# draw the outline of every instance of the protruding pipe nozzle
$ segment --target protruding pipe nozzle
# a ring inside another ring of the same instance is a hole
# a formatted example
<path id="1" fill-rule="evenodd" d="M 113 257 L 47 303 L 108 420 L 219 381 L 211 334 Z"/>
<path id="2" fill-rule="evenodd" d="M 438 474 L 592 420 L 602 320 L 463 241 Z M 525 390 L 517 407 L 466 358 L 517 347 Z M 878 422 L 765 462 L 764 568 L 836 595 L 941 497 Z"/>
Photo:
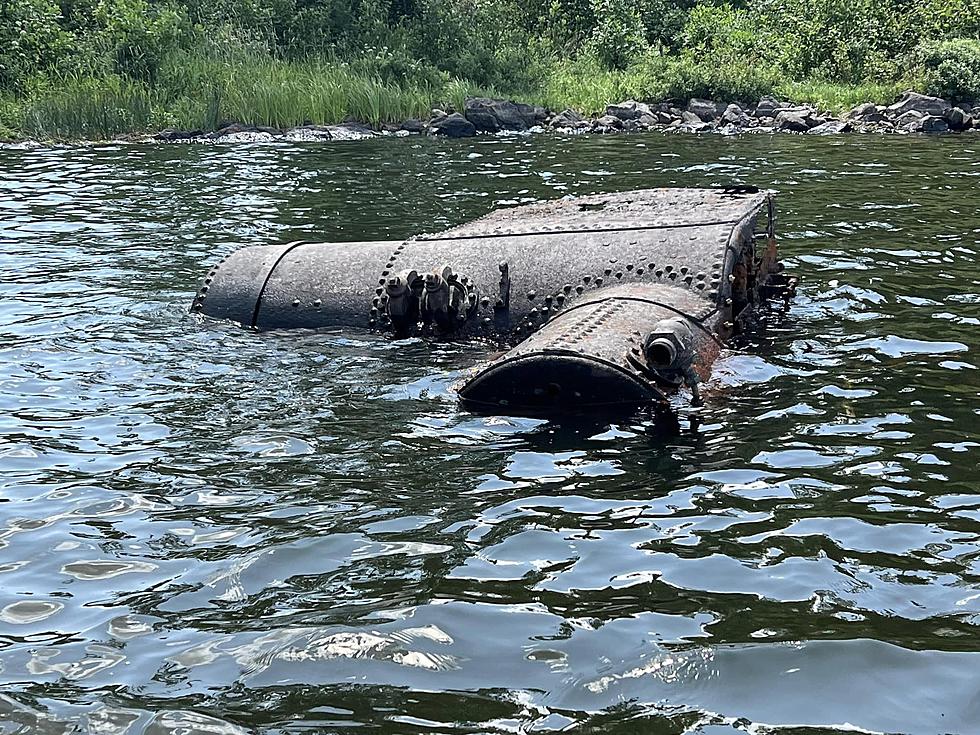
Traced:
<path id="1" fill-rule="evenodd" d="M 455 330 L 477 311 L 478 296 L 475 287 L 468 277 L 457 275 L 449 265 L 424 275 L 424 284 L 420 301 L 422 319 L 427 324 L 433 323 L 444 333 L 449 333 Z"/>
<path id="2" fill-rule="evenodd" d="M 699 404 L 698 384 L 701 380 L 693 367 L 696 356 L 694 341 L 694 333 L 688 320 L 682 317 L 674 317 L 658 322 L 643 342 L 643 351 L 647 366 L 656 372 L 659 377 L 667 381 L 680 383 L 682 381 L 691 388 L 694 404 Z"/>
<path id="3" fill-rule="evenodd" d="M 403 332 L 410 330 L 417 321 L 419 307 L 417 293 L 420 278 L 416 270 L 407 270 L 388 278 L 384 286 L 387 297 L 386 311 L 396 331 Z"/>
<path id="4" fill-rule="evenodd" d="M 652 367 L 658 369 L 668 369 L 677 361 L 677 350 L 675 346 L 669 339 L 662 337 L 657 337 L 650 340 L 644 346 L 647 363 Z"/>
<path id="5" fill-rule="evenodd" d="M 644 340 L 643 350 L 648 366 L 659 371 L 685 371 L 690 366 L 694 355 L 693 332 L 687 320 L 682 317 L 673 317 L 659 321 Z"/>

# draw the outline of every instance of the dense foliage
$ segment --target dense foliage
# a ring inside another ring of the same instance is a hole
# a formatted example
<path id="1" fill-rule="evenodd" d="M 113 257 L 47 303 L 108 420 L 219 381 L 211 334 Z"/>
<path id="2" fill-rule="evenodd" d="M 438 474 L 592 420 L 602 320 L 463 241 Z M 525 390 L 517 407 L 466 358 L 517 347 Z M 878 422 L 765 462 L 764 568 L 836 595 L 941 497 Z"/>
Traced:
<path id="1" fill-rule="evenodd" d="M 587 112 L 624 97 L 659 99 L 704 96 L 749 101 L 771 92 L 839 105 L 860 97 L 890 96 L 905 85 L 956 98 L 980 98 L 980 0 L 0 0 L 0 127 L 96 134 L 167 125 L 209 128 L 225 117 L 275 124 L 338 120 L 351 114 L 374 122 L 422 112 L 433 103 L 449 104 L 470 90 L 496 91 L 556 107 L 573 106 Z"/>

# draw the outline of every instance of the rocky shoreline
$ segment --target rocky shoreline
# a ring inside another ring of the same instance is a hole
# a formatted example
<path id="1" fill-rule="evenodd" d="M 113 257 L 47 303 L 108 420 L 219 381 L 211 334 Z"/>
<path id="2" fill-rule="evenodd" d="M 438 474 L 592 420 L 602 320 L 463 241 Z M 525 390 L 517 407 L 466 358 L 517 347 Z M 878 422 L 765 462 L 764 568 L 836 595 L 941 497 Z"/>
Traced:
<path id="1" fill-rule="evenodd" d="M 980 103 L 944 100 L 910 91 L 892 105 L 860 104 L 838 117 L 810 105 L 799 105 L 765 96 L 754 107 L 694 98 L 681 106 L 671 102 L 649 103 L 629 100 L 607 106 L 603 114 L 587 117 L 569 109 L 558 112 L 504 99 L 468 98 L 462 111 L 432 109 L 428 120 L 410 119 L 399 125 L 383 125 L 379 130 L 355 121 L 334 125 L 305 124 L 285 130 L 226 121 L 215 131 L 167 129 L 152 135 L 123 135 L 115 139 L 136 142 L 206 143 L 301 142 L 356 140 L 380 136 L 430 135 L 461 139 L 481 134 L 529 134 L 551 132 L 562 134 L 609 134 L 654 131 L 670 133 L 782 133 L 820 135 L 851 133 L 906 134 L 980 133 Z M 23 141 L 14 145 L 41 144 Z"/>

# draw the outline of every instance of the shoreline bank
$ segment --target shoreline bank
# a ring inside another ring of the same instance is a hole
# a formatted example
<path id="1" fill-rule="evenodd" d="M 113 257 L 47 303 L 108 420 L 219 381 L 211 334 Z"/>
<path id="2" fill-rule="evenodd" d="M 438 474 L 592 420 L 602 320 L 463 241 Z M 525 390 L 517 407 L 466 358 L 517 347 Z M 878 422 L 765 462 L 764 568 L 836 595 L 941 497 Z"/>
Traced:
<path id="1" fill-rule="evenodd" d="M 607 105 L 604 113 L 586 116 L 570 109 L 557 112 L 511 100 L 480 97 L 466 99 L 462 110 L 433 109 L 427 120 L 411 118 L 398 125 L 385 123 L 375 128 L 355 120 L 333 125 L 306 124 L 283 129 L 226 120 L 213 131 L 168 129 L 153 133 L 125 133 L 106 139 L 43 140 L 27 137 L 0 141 L 0 147 L 43 147 L 47 145 L 108 142 L 151 143 L 199 143 L 318 142 L 359 140 L 384 136 L 403 137 L 418 135 L 465 138 L 483 134 L 614 134 L 644 132 L 696 134 L 788 133 L 802 135 L 835 135 L 847 133 L 912 134 L 980 133 L 980 103 L 949 100 L 908 91 L 892 105 L 860 104 L 839 116 L 811 105 L 790 103 L 766 95 L 754 107 L 694 98 L 681 106 L 671 102 L 651 103 L 629 100 Z"/>

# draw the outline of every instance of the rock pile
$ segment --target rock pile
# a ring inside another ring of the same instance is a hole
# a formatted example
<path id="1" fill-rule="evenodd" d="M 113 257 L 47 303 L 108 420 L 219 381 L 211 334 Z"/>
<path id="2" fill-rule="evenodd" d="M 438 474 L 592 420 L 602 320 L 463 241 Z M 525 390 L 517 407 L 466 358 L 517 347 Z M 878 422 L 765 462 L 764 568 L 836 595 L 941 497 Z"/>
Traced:
<path id="1" fill-rule="evenodd" d="M 909 92 L 892 106 L 878 106 L 870 103 L 859 105 L 840 117 L 824 112 L 810 105 L 795 105 L 766 95 L 755 106 L 744 108 L 738 104 L 692 99 L 683 107 L 670 102 L 650 104 L 633 100 L 608 105 L 603 113 L 588 120 L 572 110 L 550 113 L 542 109 L 508 101 L 480 98 L 467 100 L 464 112 L 450 115 L 436 109 L 426 128 L 429 133 L 458 137 L 474 135 L 478 132 L 533 131 L 545 128 L 558 131 L 608 133 L 650 130 L 676 130 L 682 132 L 734 132 L 751 131 L 825 135 L 849 132 L 914 132 L 933 133 L 980 128 L 980 106 L 963 104 L 956 106 L 946 100 Z"/>
<path id="2" fill-rule="evenodd" d="M 743 107 L 735 103 L 722 103 L 701 99 L 691 99 L 684 106 L 670 102 L 652 103 L 630 100 L 608 105 L 602 114 L 587 118 L 570 109 L 554 113 L 543 108 L 502 99 L 468 98 L 462 111 L 433 109 L 428 120 L 409 119 L 399 126 L 385 126 L 379 131 L 355 122 L 326 126 L 307 124 L 284 131 L 267 127 L 227 122 L 215 132 L 164 130 L 152 139 L 168 141 L 259 142 L 281 140 L 294 142 L 360 139 L 384 134 L 399 136 L 425 134 L 457 138 L 469 137 L 479 134 L 534 133 L 549 130 L 565 133 L 614 133 L 652 130 L 701 133 L 782 132 L 813 135 L 827 135 L 852 132 L 907 133 L 941 133 L 973 130 L 980 132 L 980 105 L 958 103 L 907 91 L 900 100 L 889 106 L 867 103 L 858 105 L 842 116 L 835 116 L 808 105 L 796 105 L 766 95 L 755 106 Z"/>

